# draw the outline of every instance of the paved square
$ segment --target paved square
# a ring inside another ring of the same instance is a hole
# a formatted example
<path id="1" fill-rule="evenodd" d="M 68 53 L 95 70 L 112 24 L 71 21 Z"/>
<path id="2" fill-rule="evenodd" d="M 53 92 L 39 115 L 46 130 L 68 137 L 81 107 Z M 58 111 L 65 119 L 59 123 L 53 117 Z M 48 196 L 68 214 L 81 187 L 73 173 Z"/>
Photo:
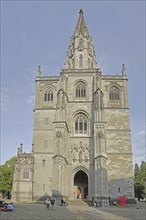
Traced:
<path id="1" fill-rule="evenodd" d="M 131 208 L 124 207 L 126 208 L 115 207 L 99 208 L 95 208 L 88 206 L 67 206 L 69 207 L 54 206 L 53 211 L 50 207 L 49 211 L 45 206 L 44 204 L 14 204 L 14 211 L 12 212 L 0 212 L 0 220 L 47 220 L 45 219 L 54 220 L 106 220 L 145 220 L 146 215 L 145 208 L 146 203 L 139 208 L 141 209 L 136 209 L 136 206 L 130 207 Z"/>

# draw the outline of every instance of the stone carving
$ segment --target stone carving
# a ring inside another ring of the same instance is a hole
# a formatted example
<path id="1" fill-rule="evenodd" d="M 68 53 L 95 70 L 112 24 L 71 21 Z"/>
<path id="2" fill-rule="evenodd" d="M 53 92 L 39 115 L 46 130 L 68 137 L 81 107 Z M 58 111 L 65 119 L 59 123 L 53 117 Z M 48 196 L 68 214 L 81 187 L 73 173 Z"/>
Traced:
<path id="1" fill-rule="evenodd" d="M 82 147 L 82 142 L 81 143 L 80 141 L 79 146 Z"/>
<path id="2" fill-rule="evenodd" d="M 101 125 L 96 125 L 97 132 L 96 135 L 96 153 L 98 154 L 102 153 L 105 154 L 106 152 L 106 147 L 105 138 L 106 140 L 105 135 L 106 135 L 105 132 L 105 128 L 104 124 L 99 124 Z"/>
<path id="3" fill-rule="evenodd" d="M 98 168 L 101 166 L 101 161 L 99 160 L 100 159 L 96 160 L 97 169 Z"/>
<path id="4" fill-rule="evenodd" d="M 84 160 L 83 159 L 82 156 L 83 158 L 82 152 L 80 149 L 79 156 L 79 161 L 80 163 Z"/>
<path id="5" fill-rule="evenodd" d="M 61 130 L 57 130 L 59 131 L 56 131 L 56 150 L 57 154 L 62 154 L 63 152 L 63 145 L 64 147 L 63 142 L 64 136 L 63 138 L 64 134 Z"/>
<path id="6" fill-rule="evenodd" d="M 37 76 L 41 76 L 41 66 L 38 66 L 37 72 Z"/>
<path id="7" fill-rule="evenodd" d="M 80 142 L 79 144 L 79 148 L 78 145 L 74 144 L 74 149 L 73 147 L 72 154 L 73 162 L 79 161 L 80 163 L 84 161 L 87 162 L 88 162 L 89 158 L 89 152 L 86 144 L 86 149 L 83 145 L 82 147 L 82 142 Z"/>
<path id="8" fill-rule="evenodd" d="M 107 159 L 103 157 L 98 157 L 100 158 L 96 159 L 96 162 L 97 168 L 103 167 L 103 168 L 107 169 Z"/>
<path id="9" fill-rule="evenodd" d="M 100 110 L 104 109 L 103 96 L 103 95 L 102 91 L 98 89 L 94 94 L 94 101 L 95 109 Z"/>
<path id="10" fill-rule="evenodd" d="M 106 168 L 107 167 L 106 160 L 107 159 L 102 159 L 102 167 Z"/>
<path id="11" fill-rule="evenodd" d="M 56 157 L 55 159 L 54 157 L 54 161 L 56 165 L 62 165 L 64 162 L 64 158 L 59 157 Z"/>
<path id="12" fill-rule="evenodd" d="M 73 155 L 73 161 L 76 162 L 74 161 L 78 160 L 78 154 L 75 148 Z"/>
<path id="13" fill-rule="evenodd" d="M 122 66 L 122 75 L 126 75 L 126 69 L 124 63 Z"/>
<path id="14" fill-rule="evenodd" d="M 97 134 L 97 138 L 103 138 L 103 134 L 102 131 L 98 131 Z"/>
<path id="15" fill-rule="evenodd" d="M 56 137 L 59 138 L 63 138 L 63 133 L 61 131 L 57 131 L 56 133 Z"/>
<path id="16" fill-rule="evenodd" d="M 61 110 L 65 109 L 65 108 L 66 104 L 65 106 L 66 100 L 66 96 L 64 92 L 62 91 L 64 90 L 60 90 L 58 93 L 57 98 L 57 106 L 56 104 L 57 109 Z"/>
<path id="17" fill-rule="evenodd" d="M 85 160 L 85 162 L 88 162 L 89 158 L 89 154 L 87 149 L 86 149 L 84 154 Z"/>

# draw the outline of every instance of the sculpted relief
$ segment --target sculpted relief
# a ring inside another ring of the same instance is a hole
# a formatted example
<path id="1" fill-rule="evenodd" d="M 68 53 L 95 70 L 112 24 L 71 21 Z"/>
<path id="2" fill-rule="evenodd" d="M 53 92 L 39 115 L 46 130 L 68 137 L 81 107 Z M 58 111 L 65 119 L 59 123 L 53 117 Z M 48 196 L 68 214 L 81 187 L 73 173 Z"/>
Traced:
<path id="1" fill-rule="evenodd" d="M 89 158 L 89 152 L 87 146 L 86 144 L 86 146 L 82 146 L 82 141 L 81 143 L 80 141 L 79 146 L 78 145 L 74 145 L 74 147 L 72 151 L 72 156 L 73 162 L 79 161 L 80 163 L 84 161 L 87 162 L 88 162 Z"/>

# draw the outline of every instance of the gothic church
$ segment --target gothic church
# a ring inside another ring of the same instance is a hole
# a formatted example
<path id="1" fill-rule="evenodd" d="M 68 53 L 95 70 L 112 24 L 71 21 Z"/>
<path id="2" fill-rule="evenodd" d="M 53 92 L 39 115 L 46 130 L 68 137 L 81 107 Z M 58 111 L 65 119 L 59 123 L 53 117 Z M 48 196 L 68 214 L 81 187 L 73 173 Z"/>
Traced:
<path id="1" fill-rule="evenodd" d="M 92 39 L 89 33 L 84 18 L 83 10 L 80 10 L 77 24 L 68 49 L 65 64 L 59 76 L 42 76 L 40 66 L 38 67 L 36 81 L 36 92 L 34 112 L 33 145 L 31 153 L 23 153 L 22 143 L 18 149 L 18 153 L 13 180 L 13 184 L 12 197 L 13 201 L 27 202 L 36 201 L 43 199 L 48 195 L 57 198 L 64 196 L 70 199 L 92 199 L 96 197 L 102 201 L 107 202 L 109 197 L 118 199 L 120 195 L 130 199 L 134 198 L 133 173 L 133 166 L 131 140 L 131 135 L 129 119 L 129 113 L 127 91 L 127 79 L 126 70 L 123 63 L 120 75 L 107 75 L 102 73 L 101 69 L 97 65 L 95 52 Z"/>

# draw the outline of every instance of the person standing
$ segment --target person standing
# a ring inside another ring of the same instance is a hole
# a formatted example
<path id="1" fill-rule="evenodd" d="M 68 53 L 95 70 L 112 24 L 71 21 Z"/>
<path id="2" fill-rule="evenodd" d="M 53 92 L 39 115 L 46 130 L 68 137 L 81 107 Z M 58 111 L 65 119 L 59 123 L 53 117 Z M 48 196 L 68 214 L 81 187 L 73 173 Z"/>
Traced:
<path id="1" fill-rule="evenodd" d="M 49 198 L 47 198 L 45 202 L 46 206 L 47 209 L 48 207 L 48 210 L 51 203 Z"/>
<path id="2" fill-rule="evenodd" d="M 52 199 L 51 200 L 52 209 L 53 209 L 55 201 L 56 200 Z"/>

